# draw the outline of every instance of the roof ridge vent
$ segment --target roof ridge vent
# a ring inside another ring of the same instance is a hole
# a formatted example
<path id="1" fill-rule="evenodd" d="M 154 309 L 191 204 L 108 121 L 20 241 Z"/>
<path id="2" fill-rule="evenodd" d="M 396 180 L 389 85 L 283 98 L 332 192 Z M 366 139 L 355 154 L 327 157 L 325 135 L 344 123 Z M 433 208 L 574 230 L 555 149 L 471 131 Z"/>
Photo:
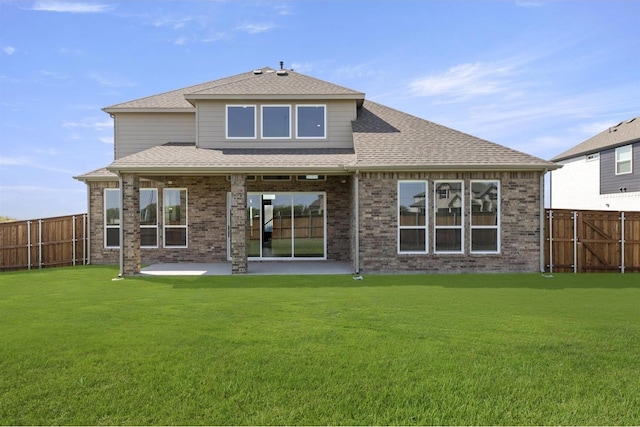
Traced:
<path id="1" fill-rule="evenodd" d="M 263 70 L 261 69 L 257 69 L 253 71 L 254 76 L 255 75 L 258 75 L 263 74 Z"/>
<path id="2" fill-rule="evenodd" d="M 288 75 L 288 73 L 286 69 L 279 69 L 281 70 L 277 70 L 276 73 L 279 76 L 284 76 Z"/>

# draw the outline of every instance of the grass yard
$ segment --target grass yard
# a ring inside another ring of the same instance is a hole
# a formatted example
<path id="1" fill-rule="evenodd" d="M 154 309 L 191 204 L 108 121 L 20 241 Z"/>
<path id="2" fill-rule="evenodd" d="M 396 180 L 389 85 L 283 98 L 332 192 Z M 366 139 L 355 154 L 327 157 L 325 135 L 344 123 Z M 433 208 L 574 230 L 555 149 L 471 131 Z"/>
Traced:
<path id="1" fill-rule="evenodd" d="M 416 425 L 640 425 L 640 275 L 633 275 L 503 275 L 437 275 L 367 276 L 356 282 L 349 276 L 143 277 L 114 281 L 118 268 L 93 266 L 0 274 L 0 424 L 8 425 Z"/>

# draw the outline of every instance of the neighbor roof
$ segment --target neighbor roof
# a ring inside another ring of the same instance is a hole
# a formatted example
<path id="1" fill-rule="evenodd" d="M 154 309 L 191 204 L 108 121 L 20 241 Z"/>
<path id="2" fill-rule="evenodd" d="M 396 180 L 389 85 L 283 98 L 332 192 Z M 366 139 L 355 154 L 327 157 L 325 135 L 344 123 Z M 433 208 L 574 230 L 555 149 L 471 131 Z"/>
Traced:
<path id="1" fill-rule="evenodd" d="M 173 111 L 194 112 L 194 105 L 188 100 L 205 99 L 273 99 L 279 97 L 302 99 L 308 98 L 319 99 L 355 99 L 361 101 L 365 98 L 363 93 L 298 73 L 291 70 L 276 70 L 266 67 L 260 69 L 180 89 L 122 103 L 103 108 L 104 111 L 109 113 L 143 111 Z"/>
<path id="2" fill-rule="evenodd" d="M 609 128 L 551 159 L 551 161 L 556 162 L 580 156 L 602 151 L 602 150 L 628 144 L 633 142 L 640 141 L 640 116 L 619 123 Z"/>

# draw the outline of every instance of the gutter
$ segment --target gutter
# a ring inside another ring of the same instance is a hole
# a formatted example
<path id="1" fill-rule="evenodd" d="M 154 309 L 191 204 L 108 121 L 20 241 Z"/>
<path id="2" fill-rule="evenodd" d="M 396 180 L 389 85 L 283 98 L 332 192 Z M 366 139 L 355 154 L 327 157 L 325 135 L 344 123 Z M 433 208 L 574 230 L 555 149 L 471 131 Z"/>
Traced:
<path id="1" fill-rule="evenodd" d="M 357 167 L 354 176 L 354 197 L 355 203 L 354 207 L 355 213 L 354 229 L 355 237 L 354 242 L 355 260 L 354 264 L 355 274 L 360 274 L 360 260 L 359 227 L 359 214 L 360 216 L 359 207 L 359 171 Z"/>
<path id="2" fill-rule="evenodd" d="M 119 229 L 119 247 L 120 245 L 119 254 L 119 266 L 120 272 L 119 276 L 122 277 L 124 274 L 124 246 L 123 241 L 124 237 L 123 222 L 123 210 L 122 208 L 124 203 L 123 180 L 122 174 L 118 171 L 113 171 L 118 175 L 119 179 L 120 198 L 119 217 L 120 226 Z"/>
<path id="3" fill-rule="evenodd" d="M 540 232 L 540 265 L 539 265 L 541 274 L 545 272 L 545 239 L 545 195 L 544 186 L 545 176 L 548 171 L 546 168 L 545 171 L 541 174 L 540 179 L 540 224 L 539 228 Z"/>

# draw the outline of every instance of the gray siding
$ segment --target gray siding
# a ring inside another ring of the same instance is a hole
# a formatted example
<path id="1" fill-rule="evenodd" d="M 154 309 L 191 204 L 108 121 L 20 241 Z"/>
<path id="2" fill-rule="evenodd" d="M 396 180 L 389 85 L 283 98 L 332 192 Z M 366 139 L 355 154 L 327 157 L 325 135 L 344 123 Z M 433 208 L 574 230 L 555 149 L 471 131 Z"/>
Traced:
<path id="1" fill-rule="evenodd" d="M 632 173 L 621 175 L 615 175 L 615 148 L 605 150 L 600 153 L 600 194 L 608 194 L 621 193 L 620 188 L 626 188 L 626 192 L 636 192 L 640 191 L 640 141 L 632 144 L 633 148 Z"/>
<path id="2" fill-rule="evenodd" d="M 300 102 L 289 100 L 248 100 L 244 102 L 233 102 L 238 104 L 249 105 L 255 105 L 258 117 L 257 124 L 257 138 L 245 140 L 237 139 L 230 140 L 226 139 L 226 105 L 232 104 L 232 102 L 219 101 L 199 101 L 197 108 L 197 145 L 202 148 L 353 148 L 353 143 L 351 122 L 356 119 L 356 105 L 354 100 Z M 296 105 L 306 104 L 326 104 L 327 139 L 295 139 L 295 123 Z M 260 109 L 261 105 L 290 105 L 292 118 L 292 139 L 260 139 Z"/>
<path id="3" fill-rule="evenodd" d="M 115 121 L 115 159 L 136 153 L 152 147 L 165 144 L 169 142 L 195 142 L 195 113 L 117 113 Z"/>

